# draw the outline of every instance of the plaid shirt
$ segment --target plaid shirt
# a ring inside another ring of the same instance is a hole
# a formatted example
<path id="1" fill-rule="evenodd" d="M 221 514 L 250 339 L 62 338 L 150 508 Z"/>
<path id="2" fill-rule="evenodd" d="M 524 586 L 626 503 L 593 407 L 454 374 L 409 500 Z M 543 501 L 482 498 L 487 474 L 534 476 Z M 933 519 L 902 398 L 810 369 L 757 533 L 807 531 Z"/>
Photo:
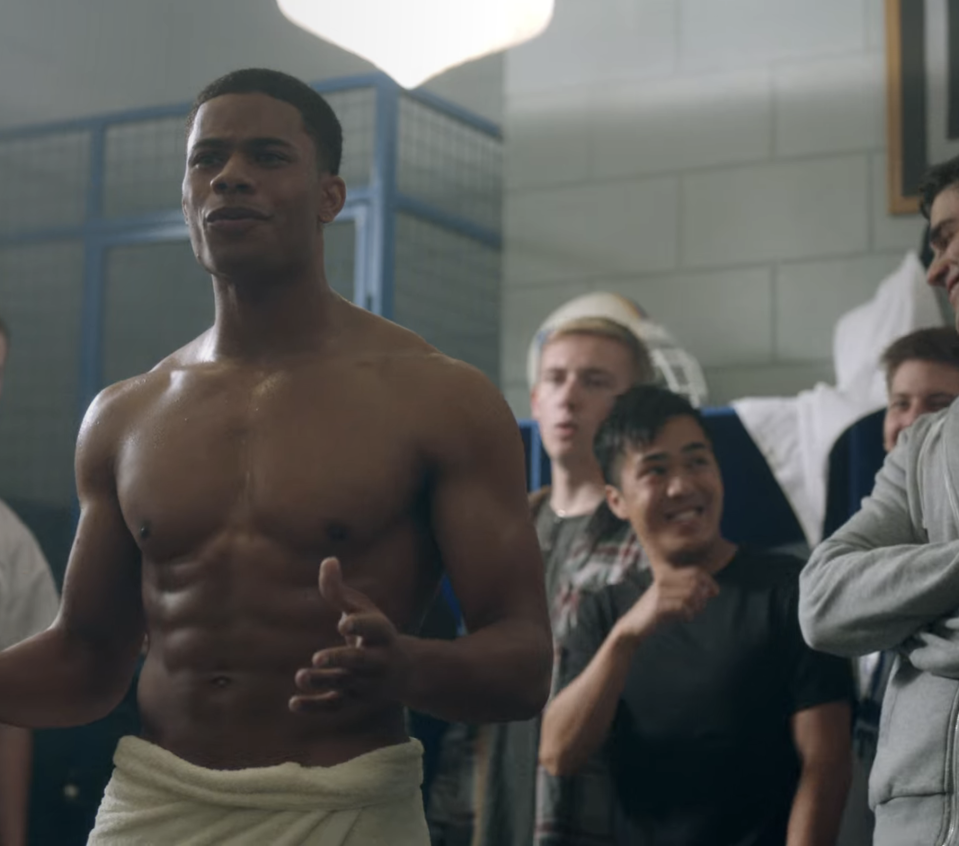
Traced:
<path id="1" fill-rule="evenodd" d="M 453 725 L 444 739 L 444 759 L 431 793 L 428 817 L 433 844 L 459 843 L 488 844 L 500 839 L 502 826 L 497 814 L 510 812 L 499 807 L 496 798 L 488 793 L 491 759 L 498 760 L 502 750 L 490 743 L 493 738 L 504 739 L 489 730 L 494 727 Z M 554 639 L 558 643 L 575 622 L 581 594 L 617 582 L 647 566 L 638 542 L 629 525 L 619 521 L 603 503 L 587 522 L 579 538 L 574 541 L 562 566 L 551 611 Z M 591 831 L 590 819 L 597 814 L 608 816 L 613 794 L 601 768 L 589 774 L 561 780 L 563 789 L 571 786 L 575 803 L 558 800 L 562 797 L 553 790 L 553 780 L 541 770 L 537 773 L 536 829 L 550 833 L 574 824 Z M 549 498 L 550 488 L 544 488 L 531 494 L 529 502 L 534 522 Z M 566 842 L 558 839 L 544 839 L 537 833 L 537 845 L 550 846 Z M 608 842 L 581 840 L 583 844 Z"/>
<path id="2" fill-rule="evenodd" d="M 619 582 L 646 569 L 648 565 L 638 541 L 629 524 L 618 520 L 603 503 L 595 512 L 580 541 L 574 544 L 560 577 L 560 585 L 551 610 L 555 648 L 554 657 L 553 692 L 554 696 L 562 673 L 564 654 L 562 644 L 567 634 L 576 624 L 580 601 L 583 595 Z M 614 840 L 615 791 L 607 759 L 598 751 L 575 776 L 552 777 L 540 766 L 537 771 L 535 846 L 610 846 Z"/>

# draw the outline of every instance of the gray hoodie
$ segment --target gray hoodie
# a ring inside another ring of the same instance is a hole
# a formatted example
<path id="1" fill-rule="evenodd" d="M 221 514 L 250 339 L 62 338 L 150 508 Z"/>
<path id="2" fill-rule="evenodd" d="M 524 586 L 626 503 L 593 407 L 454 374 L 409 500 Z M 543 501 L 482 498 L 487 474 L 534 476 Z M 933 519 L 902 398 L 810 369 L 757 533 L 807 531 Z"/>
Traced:
<path id="1" fill-rule="evenodd" d="M 921 418 L 902 435 L 896 449 L 889 455 L 862 510 L 815 550 L 800 579 L 800 624 L 807 642 L 815 649 L 847 657 L 890 649 L 897 654 L 883 703 L 878 750 L 870 781 L 869 799 L 876 813 L 875 846 L 959 846 L 959 591 L 959 401 L 943 412 Z"/>

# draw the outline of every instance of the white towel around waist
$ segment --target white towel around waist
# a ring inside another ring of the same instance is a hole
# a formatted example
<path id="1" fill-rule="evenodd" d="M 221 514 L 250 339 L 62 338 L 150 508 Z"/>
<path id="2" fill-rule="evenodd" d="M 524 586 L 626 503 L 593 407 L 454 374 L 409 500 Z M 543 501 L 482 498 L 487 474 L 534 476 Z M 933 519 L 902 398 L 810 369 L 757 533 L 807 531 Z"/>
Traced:
<path id="1" fill-rule="evenodd" d="M 422 746 L 416 741 L 382 748 L 333 767 L 307 767 L 294 763 L 239 770 L 211 770 L 188 763 L 167 751 L 135 737 L 122 738 L 114 756 L 115 770 L 104 796 L 88 846 L 290 846 L 429 846 L 420 790 L 422 778 Z"/>

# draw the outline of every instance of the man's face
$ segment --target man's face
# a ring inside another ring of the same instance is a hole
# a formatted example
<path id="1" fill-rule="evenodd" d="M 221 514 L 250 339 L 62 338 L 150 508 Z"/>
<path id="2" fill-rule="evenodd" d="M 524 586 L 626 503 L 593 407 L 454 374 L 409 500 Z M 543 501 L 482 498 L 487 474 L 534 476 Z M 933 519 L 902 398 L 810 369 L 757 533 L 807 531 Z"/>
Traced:
<path id="1" fill-rule="evenodd" d="M 676 566 L 700 563 L 721 539 L 719 528 L 723 509 L 723 487 L 719 468 L 707 437 L 695 419 L 685 415 L 669 419 L 653 442 L 640 448 L 630 447 L 621 462 L 619 487 L 607 486 L 607 501 L 612 511 L 621 519 L 628 520 L 652 559 Z"/>
<path id="2" fill-rule="evenodd" d="M 883 426 L 884 447 L 887 452 L 893 449 L 900 433 L 911 425 L 921 415 L 938 411 L 949 406 L 959 394 L 959 368 L 944 363 L 913 359 L 905 361 L 894 373 L 889 388 L 889 398 Z"/>
<path id="3" fill-rule="evenodd" d="M 932 204 L 930 211 L 930 243 L 933 253 L 933 259 L 927 273 L 927 279 L 930 285 L 944 288 L 959 322 L 959 186 L 954 185 L 941 191 Z"/>
<path id="4" fill-rule="evenodd" d="M 346 189 L 339 178 L 319 171 L 315 145 L 303 127 L 302 116 L 294 106 L 263 94 L 230 94 L 214 98 L 199 107 L 187 144 L 187 165 L 183 183 L 182 206 L 199 263 L 211 273 L 228 277 L 282 270 L 307 264 L 315 253 L 321 225 L 332 221 L 342 207 Z"/>
<path id="5" fill-rule="evenodd" d="M 631 387 L 634 368 L 633 361 L 626 346 L 614 339 L 581 334 L 573 334 L 560 337 L 546 344 L 541 353 L 539 379 L 532 392 L 531 399 L 532 416 L 538 422 L 544 449 L 552 460 L 560 462 L 594 461 L 592 447 L 597 429 L 609 413 L 616 397 Z"/>

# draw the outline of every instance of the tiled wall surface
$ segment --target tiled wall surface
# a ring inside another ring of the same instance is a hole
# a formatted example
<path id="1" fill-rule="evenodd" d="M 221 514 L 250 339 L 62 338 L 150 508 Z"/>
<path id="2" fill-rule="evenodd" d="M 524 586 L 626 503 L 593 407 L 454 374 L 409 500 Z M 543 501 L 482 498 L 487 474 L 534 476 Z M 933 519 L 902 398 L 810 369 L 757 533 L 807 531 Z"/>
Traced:
<path id="1" fill-rule="evenodd" d="M 540 320 L 568 298 L 594 289 L 628 294 L 671 330 L 704 366 L 714 403 L 749 395 L 790 394 L 832 377 L 831 336 L 835 318 L 865 299 L 922 235 L 918 218 L 887 215 L 885 175 L 885 74 L 883 0 L 557 0 L 555 20 L 544 36 L 507 54 L 505 78 L 506 169 L 502 384 L 516 414 L 528 415 L 524 354 Z"/>

